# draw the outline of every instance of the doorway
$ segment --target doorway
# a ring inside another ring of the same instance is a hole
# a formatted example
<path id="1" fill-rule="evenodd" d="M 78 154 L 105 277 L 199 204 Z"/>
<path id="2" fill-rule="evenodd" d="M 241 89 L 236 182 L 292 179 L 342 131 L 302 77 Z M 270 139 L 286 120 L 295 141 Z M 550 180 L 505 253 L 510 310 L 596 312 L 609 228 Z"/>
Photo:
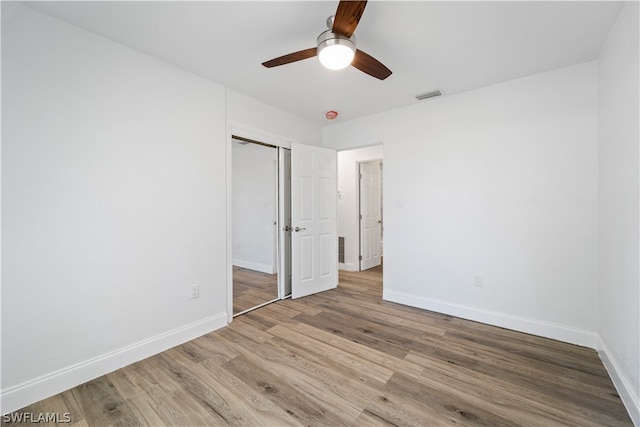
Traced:
<path id="1" fill-rule="evenodd" d="M 356 272 L 374 267 L 382 263 L 384 222 L 383 215 L 383 146 L 379 144 L 360 148 L 346 150 L 338 152 L 338 225 L 339 247 L 338 265 L 340 270 Z"/>

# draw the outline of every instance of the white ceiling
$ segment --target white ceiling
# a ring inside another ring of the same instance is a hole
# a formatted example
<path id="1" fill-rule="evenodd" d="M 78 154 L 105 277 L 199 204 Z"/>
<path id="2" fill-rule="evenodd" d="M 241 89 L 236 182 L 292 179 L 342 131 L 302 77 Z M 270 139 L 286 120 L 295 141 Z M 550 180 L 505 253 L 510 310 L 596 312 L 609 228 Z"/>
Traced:
<path id="1" fill-rule="evenodd" d="M 416 103 L 415 95 L 439 88 L 447 95 L 596 59 L 611 27 L 622 7 L 620 2 L 571 1 L 567 2 L 536 1 L 470 2 L 446 1 L 370 1 L 355 33 L 358 47 L 378 59 L 394 72 L 387 80 L 379 81 L 351 67 L 341 71 L 326 71 L 315 58 L 271 69 L 261 66 L 262 62 L 284 54 L 315 46 L 316 37 L 325 29 L 326 18 L 335 13 L 338 1 L 269 1 L 247 2 L 238 1 L 156 2 L 149 1 L 85 2 L 47 2 L 25 2 L 27 6 L 136 49 L 321 125 L 329 124 L 323 114 L 332 108 L 340 113 L 337 122 Z"/>

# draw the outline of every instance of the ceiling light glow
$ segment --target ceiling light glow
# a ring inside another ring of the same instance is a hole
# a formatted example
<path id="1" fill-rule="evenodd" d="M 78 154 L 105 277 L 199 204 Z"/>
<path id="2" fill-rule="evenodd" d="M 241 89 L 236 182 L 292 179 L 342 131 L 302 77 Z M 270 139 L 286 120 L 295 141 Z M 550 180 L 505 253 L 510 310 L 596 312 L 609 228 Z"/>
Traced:
<path id="1" fill-rule="evenodd" d="M 349 38 L 333 33 L 329 30 L 322 33 L 318 38 L 318 46 L 317 50 L 319 59 L 323 66 L 332 70 L 338 70 L 343 69 L 350 65 L 355 55 L 355 36 Z"/>

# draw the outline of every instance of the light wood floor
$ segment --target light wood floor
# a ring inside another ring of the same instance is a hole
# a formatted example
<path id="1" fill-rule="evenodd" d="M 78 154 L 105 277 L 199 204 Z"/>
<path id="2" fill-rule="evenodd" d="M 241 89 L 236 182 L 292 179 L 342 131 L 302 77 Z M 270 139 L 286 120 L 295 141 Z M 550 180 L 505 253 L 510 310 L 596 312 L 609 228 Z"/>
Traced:
<path id="1" fill-rule="evenodd" d="M 484 426 L 632 426 L 630 420 L 600 360 L 593 350 L 382 301 L 380 269 L 361 273 L 341 273 L 340 288 L 302 299 L 280 301 L 236 318 L 232 325 L 23 409 L 30 412 L 70 412 L 77 425 L 233 425 L 258 426 L 302 425 L 313 426 L 430 426 L 453 425 Z"/>
<path id="2" fill-rule="evenodd" d="M 278 298 L 277 279 L 277 274 L 269 274 L 234 266 L 233 267 L 233 313 L 236 314 L 255 307 Z"/>

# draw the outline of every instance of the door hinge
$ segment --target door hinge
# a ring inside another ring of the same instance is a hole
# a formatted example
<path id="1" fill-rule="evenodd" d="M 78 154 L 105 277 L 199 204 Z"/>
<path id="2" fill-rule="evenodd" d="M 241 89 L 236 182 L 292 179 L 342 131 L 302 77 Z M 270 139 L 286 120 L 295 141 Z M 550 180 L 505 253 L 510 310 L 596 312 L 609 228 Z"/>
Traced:
<path id="1" fill-rule="evenodd" d="M 361 261 L 362 261 L 363 258 L 361 254 L 359 257 L 360 262 Z"/>
<path id="2" fill-rule="evenodd" d="M 360 220 L 364 219 L 363 218 L 362 214 L 360 214 L 359 217 Z"/>

